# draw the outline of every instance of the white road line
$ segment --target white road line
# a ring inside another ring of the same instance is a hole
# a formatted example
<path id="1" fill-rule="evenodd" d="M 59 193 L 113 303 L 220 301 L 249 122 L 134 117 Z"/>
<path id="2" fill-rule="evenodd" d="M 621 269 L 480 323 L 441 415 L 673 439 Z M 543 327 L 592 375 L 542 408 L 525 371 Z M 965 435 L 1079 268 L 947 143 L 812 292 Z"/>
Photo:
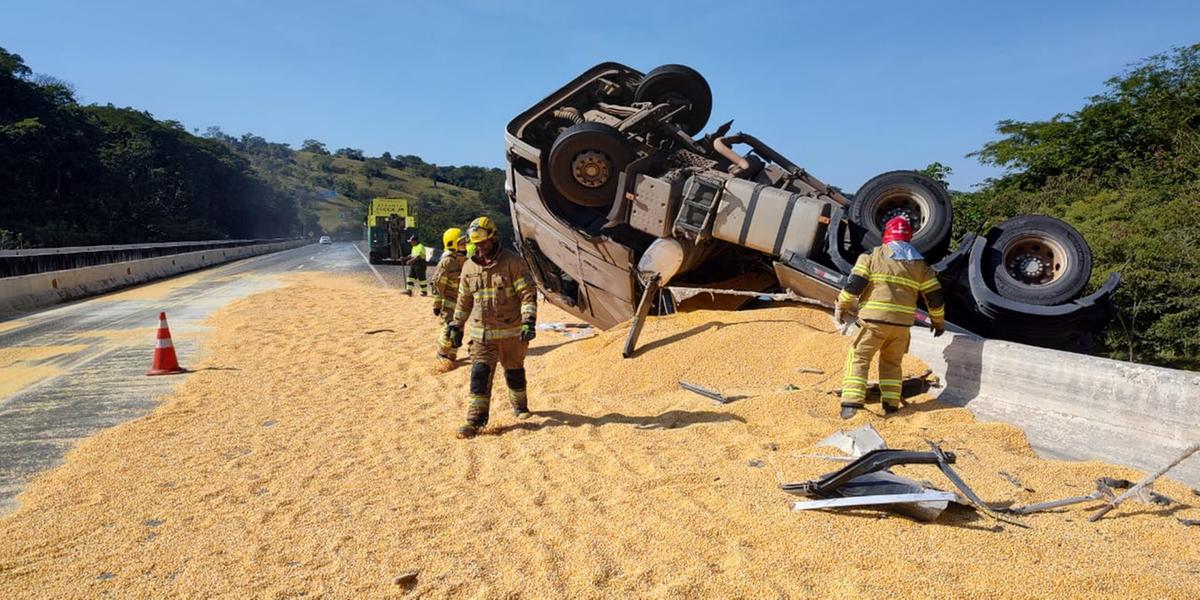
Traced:
<path id="1" fill-rule="evenodd" d="M 390 286 L 373 265 L 369 261 L 368 257 L 358 248 L 356 244 L 351 244 L 360 255 L 381 284 L 386 288 Z"/>

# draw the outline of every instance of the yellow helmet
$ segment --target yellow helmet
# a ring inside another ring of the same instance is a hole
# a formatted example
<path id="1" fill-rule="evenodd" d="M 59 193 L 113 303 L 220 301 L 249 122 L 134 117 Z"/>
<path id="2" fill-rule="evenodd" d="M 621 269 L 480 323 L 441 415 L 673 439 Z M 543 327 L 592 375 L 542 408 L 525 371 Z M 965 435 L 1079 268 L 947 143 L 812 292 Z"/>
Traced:
<path id="1" fill-rule="evenodd" d="M 486 216 L 482 216 L 471 222 L 468 228 L 470 242 L 477 243 L 494 238 L 496 234 L 496 226 L 492 219 Z"/>
<path id="2" fill-rule="evenodd" d="M 462 232 L 460 228 L 453 227 L 446 230 L 443 235 L 444 250 L 455 251 L 459 250 L 459 240 L 462 236 Z"/>

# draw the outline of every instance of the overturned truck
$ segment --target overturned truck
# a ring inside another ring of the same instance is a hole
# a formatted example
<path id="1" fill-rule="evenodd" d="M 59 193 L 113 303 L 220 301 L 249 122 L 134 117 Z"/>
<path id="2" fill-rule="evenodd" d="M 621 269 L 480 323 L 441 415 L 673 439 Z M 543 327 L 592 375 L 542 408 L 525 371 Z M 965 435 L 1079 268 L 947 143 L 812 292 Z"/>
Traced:
<path id="1" fill-rule="evenodd" d="M 596 65 L 510 122 L 506 128 L 506 184 L 518 247 L 547 299 L 598 328 L 608 328 L 640 315 L 669 313 L 677 308 L 661 286 L 715 287 L 760 292 L 783 290 L 832 303 L 859 253 L 880 243 L 884 221 L 903 214 L 914 224 L 914 244 L 935 267 L 946 291 L 949 321 L 980 335 L 1066 350 L 1089 351 L 1094 336 L 1112 316 L 1111 297 L 1120 280 L 1116 273 L 1091 294 L 1084 294 L 1091 274 L 1091 252 L 1081 235 L 1066 223 L 1041 215 L 1018 216 L 980 234 L 969 234 L 952 245 L 952 205 L 943 185 L 915 171 L 891 171 L 872 178 L 852 196 L 830 187 L 752 135 L 730 132 L 732 121 L 701 135 L 711 113 L 712 93 L 702 75 L 683 65 L 667 65 L 643 73 L 617 62 Z"/>

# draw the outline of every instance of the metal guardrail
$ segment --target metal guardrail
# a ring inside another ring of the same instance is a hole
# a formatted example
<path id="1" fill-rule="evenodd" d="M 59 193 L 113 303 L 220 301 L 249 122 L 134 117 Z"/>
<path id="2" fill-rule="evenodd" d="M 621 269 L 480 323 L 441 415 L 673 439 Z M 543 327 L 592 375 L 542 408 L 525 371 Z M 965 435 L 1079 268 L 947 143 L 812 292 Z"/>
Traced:
<path id="1" fill-rule="evenodd" d="M 140 244 L 42 248 L 0 251 L 0 278 L 11 277 L 152 258 L 197 251 L 250 246 L 288 241 L 288 238 L 271 239 L 218 240 Z"/>

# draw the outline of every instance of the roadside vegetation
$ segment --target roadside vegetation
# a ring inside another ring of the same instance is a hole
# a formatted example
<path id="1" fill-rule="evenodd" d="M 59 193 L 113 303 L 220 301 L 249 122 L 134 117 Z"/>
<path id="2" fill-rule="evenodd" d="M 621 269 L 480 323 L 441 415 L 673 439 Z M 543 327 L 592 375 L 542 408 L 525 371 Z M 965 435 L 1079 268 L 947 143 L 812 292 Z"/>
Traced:
<path id="1" fill-rule="evenodd" d="M 1066 220 L 1085 236 L 1093 252 L 1092 288 L 1098 287 L 1113 270 L 1124 274 L 1116 298 L 1118 314 L 1102 339 L 1104 352 L 1115 358 L 1179 368 L 1200 369 L 1200 44 L 1147 58 L 1107 81 L 1104 92 L 1091 98 L 1077 111 L 1057 114 L 1045 121 L 1001 121 L 996 128 L 1001 137 L 972 154 L 984 163 L 1005 168 L 1005 175 L 987 181 L 974 192 L 954 192 L 956 238 L 968 231 L 980 231 L 1023 212 L 1045 214 Z"/>

